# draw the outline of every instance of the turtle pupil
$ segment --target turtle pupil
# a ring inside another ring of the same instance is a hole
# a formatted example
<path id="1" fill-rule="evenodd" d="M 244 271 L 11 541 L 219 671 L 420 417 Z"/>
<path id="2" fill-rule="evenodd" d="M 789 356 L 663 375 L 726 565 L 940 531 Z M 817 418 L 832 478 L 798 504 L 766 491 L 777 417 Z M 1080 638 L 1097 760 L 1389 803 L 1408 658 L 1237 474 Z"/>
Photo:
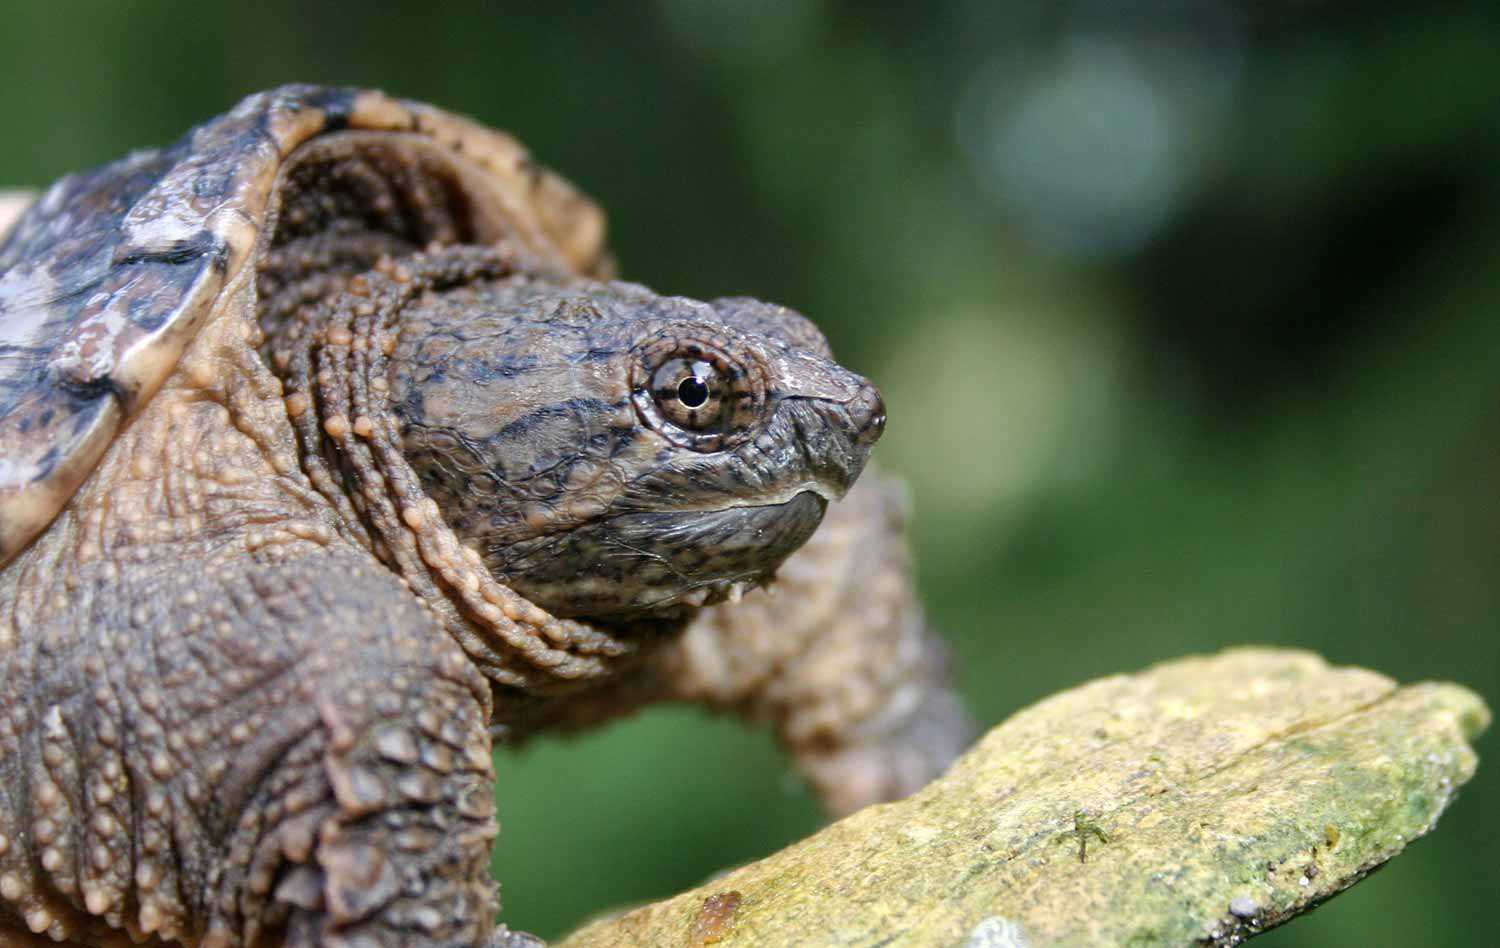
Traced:
<path id="1" fill-rule="evenodd" d="M 695 376 L 690 376 L 681 380 L 677 388 L 677 394 L 680 401 L 684 406 L 690 409 L 698 409 L 708 402 L 710 392 L 707 384 L 701 379 Z"/>

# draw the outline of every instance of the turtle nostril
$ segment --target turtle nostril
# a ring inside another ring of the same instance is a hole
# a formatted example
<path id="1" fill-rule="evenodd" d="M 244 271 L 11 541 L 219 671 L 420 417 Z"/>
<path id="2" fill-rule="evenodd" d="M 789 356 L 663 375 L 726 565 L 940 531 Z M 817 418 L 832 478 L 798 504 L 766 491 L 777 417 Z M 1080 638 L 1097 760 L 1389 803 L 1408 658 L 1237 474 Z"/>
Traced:
<path id="1" fill-rule="evenodd" d="M 864 446 L 872 446 L 880 437 L 886 424 L 886 410 L 882 399 L 877 389 L 869 383 L 865 383 L 858 394 L 847 404 L 850 419 L 854 426 L 854 439 L 857 444 Z"/>

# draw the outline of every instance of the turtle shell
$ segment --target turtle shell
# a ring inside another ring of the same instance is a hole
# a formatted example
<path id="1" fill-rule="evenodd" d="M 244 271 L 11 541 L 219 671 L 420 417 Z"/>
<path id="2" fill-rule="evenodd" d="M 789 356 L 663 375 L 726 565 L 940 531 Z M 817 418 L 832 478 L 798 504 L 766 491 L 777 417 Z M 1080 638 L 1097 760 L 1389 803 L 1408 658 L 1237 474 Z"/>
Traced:
<path id="1" fill-rule="evenodd" d="M 337 140 L 374 150 L 385 175 L 412 178 L 462 208 L 457 233 L 423 234 L 420 208 L 396 207 L 375 188 L 368 217 L 373 228 L 394 228 L 419 246 L 429 238 L 473 242 L 516 241 L 547 265 L 591 276 L 607 276 L 612 265 L 605 249 L 603 213 L 565 181 L 535 164 L 513 138 L 442 110 L 365 90 L 289 86 L 250 96 L 228 113 L 200 125 L 168 148 L 134 153 L 117 162 L 59 180 L 26 211 L 0 243 L 0 567 L 44 529 L 93 469 L 116 433 L 155 393 L 238 274 L 272 248 L 280 215 L 278 195 L 294 170 L 317 207 L 320 167 L 305 156 Z"/>

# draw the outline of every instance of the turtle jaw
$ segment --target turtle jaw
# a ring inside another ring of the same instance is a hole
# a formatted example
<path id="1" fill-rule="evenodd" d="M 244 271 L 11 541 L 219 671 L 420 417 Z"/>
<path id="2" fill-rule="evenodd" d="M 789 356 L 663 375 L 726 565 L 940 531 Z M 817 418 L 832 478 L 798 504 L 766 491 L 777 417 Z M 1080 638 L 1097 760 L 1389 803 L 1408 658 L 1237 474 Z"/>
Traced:
<path id="1" fill-rule="evenodd" d="M 875 387 L 853 374 L 850 389 L 842 398 L 790 397 L 780 399 L 762 437 L 726 452 L 703 455 L 681 452 L 675 461 L 632 480 L 601 515 L 585 522 L 488 549 L 486 562 L 495 578 L 555 615 L 615 624 L 686 616 L 694 609 L 738 598 L 747 589 L 768 584 L 784 560 L 813 536 L 829 504 L 843 498 L 861 473 L 885 423 L 885 408 Z"/>
<path id="2" fill-rule="evenodd" d="M 630 512 L 607 516 L 569 531 L 508 547 L 491 557 L 494 576 L 552 614 L 612 623 L 679 618 L 700 607 L 737 598 L 749 589 L 767 584 L 783 561 L 809 538 L 820 524 L 828 502 L 819 490 L 806 489 L 779 503 L 726 506 L 711 510 Z"/>

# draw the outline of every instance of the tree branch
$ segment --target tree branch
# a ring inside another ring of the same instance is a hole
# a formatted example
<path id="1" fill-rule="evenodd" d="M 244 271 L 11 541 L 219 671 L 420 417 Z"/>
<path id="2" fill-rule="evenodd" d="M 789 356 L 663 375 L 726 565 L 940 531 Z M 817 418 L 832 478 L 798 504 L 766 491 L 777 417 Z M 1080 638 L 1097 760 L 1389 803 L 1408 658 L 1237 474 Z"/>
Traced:
<path id="1" fill-rule="evenodd" d="M 1229 945 L 1274 926 L 1346 888 L 1428 831 L 1477 764 L 1469 742 L 1487 727 L 1490 714 L 1477 695 L 1451 684 L 1401 686 L 1369 670 L 1330 667 L 1316 654 L 1241 648 L 1215 656 L 1179 659 L 1136 674 L 1100 679 L 1042 701 L 992 730 L 944 776 L 905 801 L 865 809 L 801 842 L 682 895 L 589 925 L 563 941 L 561 946 L 842 945 L 960 946 Z"/>

